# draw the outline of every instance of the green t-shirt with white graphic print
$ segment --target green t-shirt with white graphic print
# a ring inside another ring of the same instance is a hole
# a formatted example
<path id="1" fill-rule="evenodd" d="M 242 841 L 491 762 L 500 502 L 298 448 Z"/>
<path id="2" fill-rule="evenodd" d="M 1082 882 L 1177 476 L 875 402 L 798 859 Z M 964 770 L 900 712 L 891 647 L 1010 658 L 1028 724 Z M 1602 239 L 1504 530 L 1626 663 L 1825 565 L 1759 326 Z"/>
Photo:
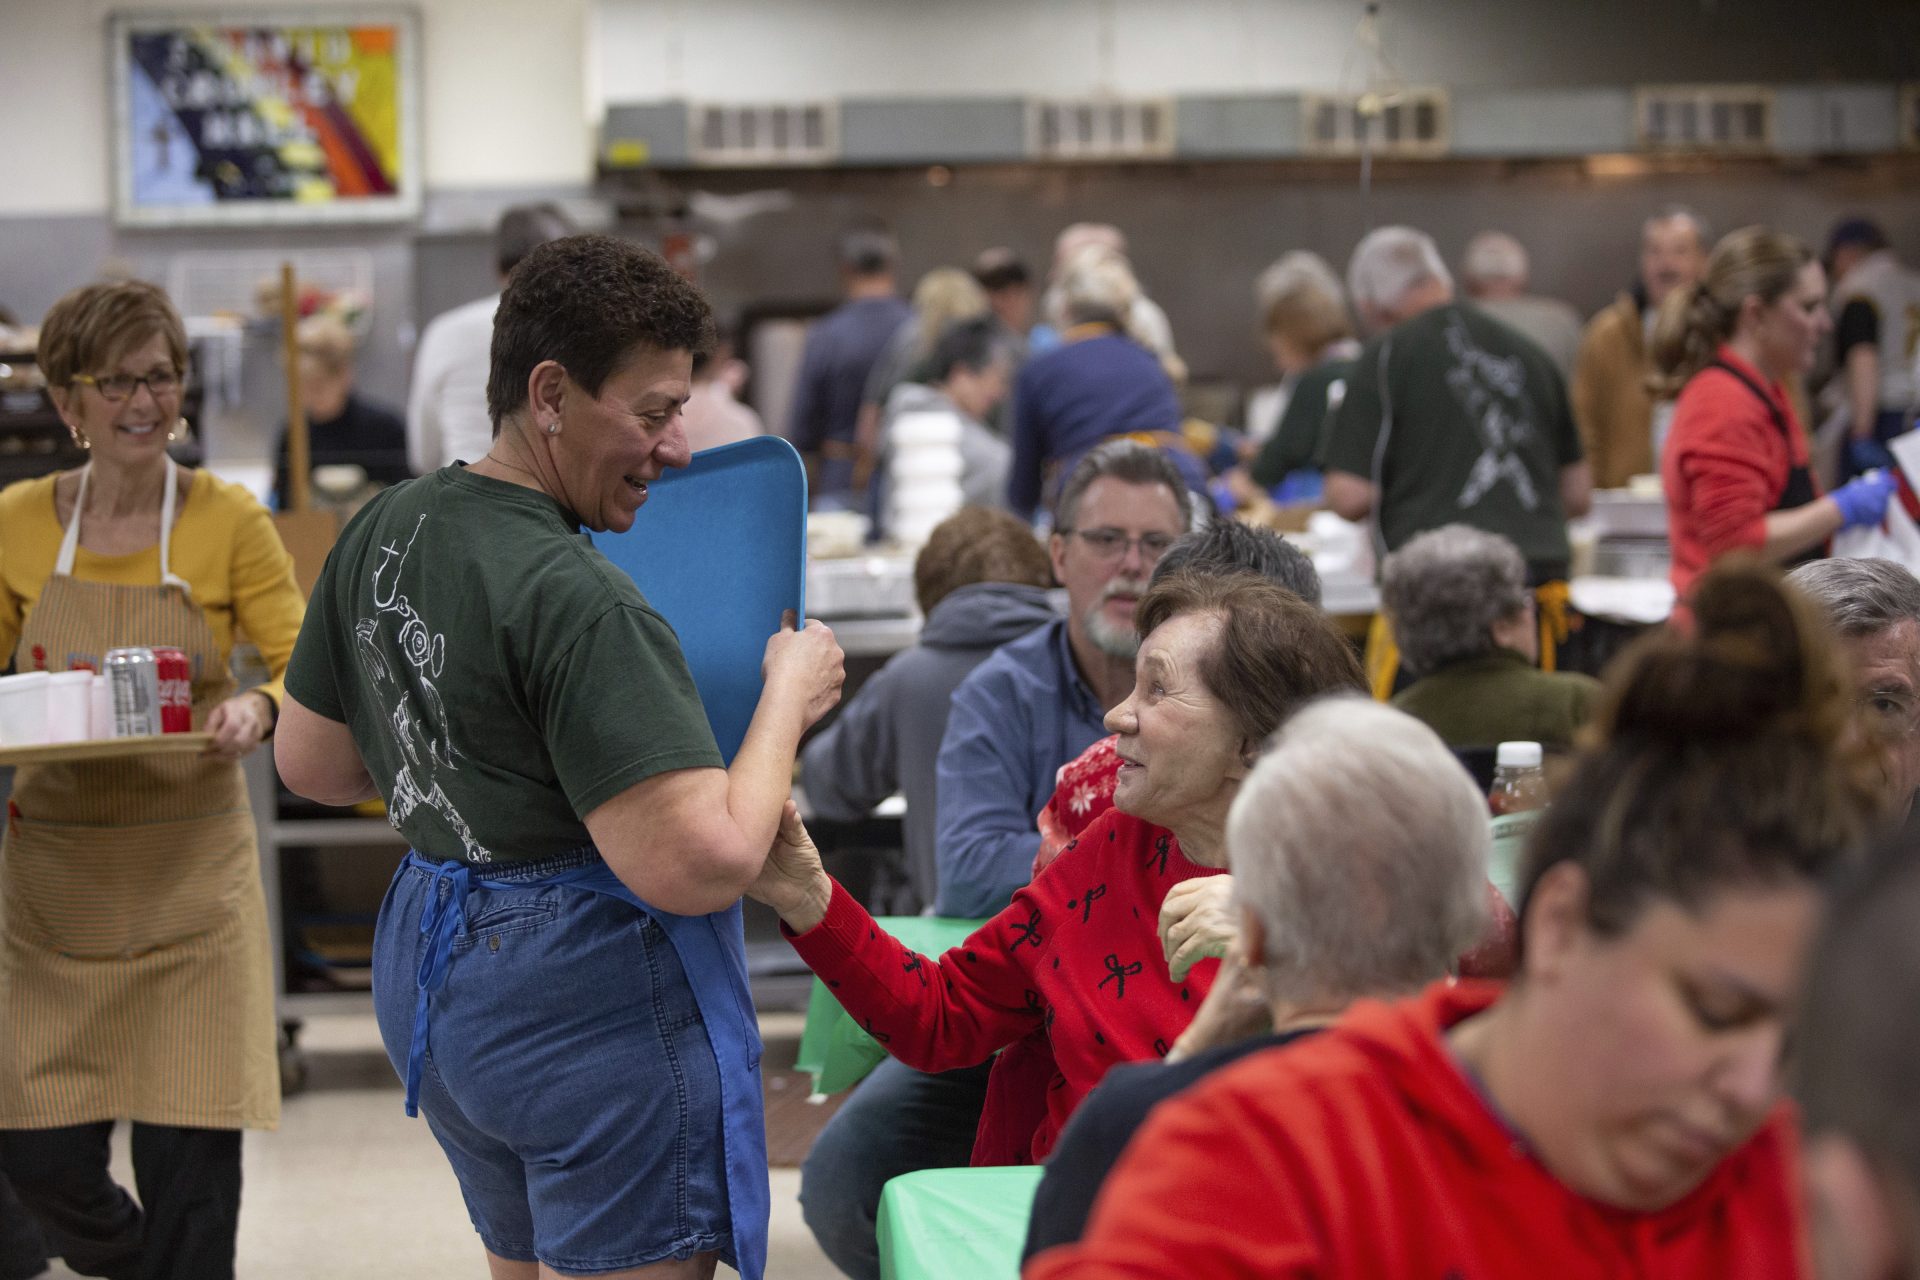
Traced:
<path id="1" fill-rule="evenodd" d="M 1583 457 L 1562 374 L 1542 348 L 1504 323 L 1466 303 L 1437 306 L 1393 328 L 1363 348 L 1329 433 L 1323 457 L 1325 468 L 1371 479 L 1379 489 L 1375 517 L 1386 550 L 1393 551 L 1421 532 L 1458 522 L 1505 536 L 1517 545 L 1535 582 L 1564 577 L 1571 556 L 1559 486 L 1560 470 Z"/>
<path id="2" fill-rule="evenodd" d="M 487 865 L 523 861 L 574 851 L 591 843 L 582 817 L 636 782 L 672 770 L 723 764 L 674 632 L 627 576 L 602 557 L 559 504 L 543 494 L 451 466 L 384 491 L 347 526 L 316 585 L 286 679 L 287 691 L 307 709 L 347 724 L 396 827 L 423 856 Z"/>

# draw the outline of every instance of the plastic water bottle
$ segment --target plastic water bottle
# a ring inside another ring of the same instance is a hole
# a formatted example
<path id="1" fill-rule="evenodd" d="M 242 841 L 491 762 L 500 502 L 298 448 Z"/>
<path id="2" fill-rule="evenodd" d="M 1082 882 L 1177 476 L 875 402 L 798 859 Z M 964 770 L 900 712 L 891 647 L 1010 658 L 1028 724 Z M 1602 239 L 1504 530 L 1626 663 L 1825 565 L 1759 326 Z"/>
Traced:
<path id="1" fill-rule="evenodd" d="M 1530 835 L 1549 799 L 1542 763 L 1542 745 L 1536 742 L 1505 742 L 1497 747 L 1495 775 L 1489 796 L 1492 842 L 1489 877 L 1509 903 L 1515 906 L 1521 865 Z"/>

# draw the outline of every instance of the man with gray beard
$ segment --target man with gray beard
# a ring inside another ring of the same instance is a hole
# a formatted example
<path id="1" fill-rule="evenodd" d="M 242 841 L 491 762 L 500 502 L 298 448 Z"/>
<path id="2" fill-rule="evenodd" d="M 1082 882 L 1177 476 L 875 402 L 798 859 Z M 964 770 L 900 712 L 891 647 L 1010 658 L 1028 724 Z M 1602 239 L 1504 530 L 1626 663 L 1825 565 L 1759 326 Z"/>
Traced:
<path id="1" fill-rule="evenodd" d="M 1077 465 L 1060 492 L 1049 548 L 1056 578 L 1068 595 L 1068 615 L 1001 647 L 956 689 L 937 764 L 937 914 L 966 918 L 988 917 L 1006 906 L 1015 891 L 1028 883 L 1039 839 L 1035 818 L 1051 796 L 1059 768 L 1106 734 L 1103 716 L 1132 689 L 1139 638 L 1133 626 L 1133 611 L 1160 557 L 1191 523 L 1190 497 L 1167 455 L 1138 443 L 1114 441 L 1094 449 Z"/>
<path id="2" fill-rule="evenodd" d="M 1133 689 L 1138 638 L 1133 612 L 1160 557 L 1191 523 L 1191 498 L 1167 455 L 1141 444 L 1114 440 L 1083 456 L 1060 491 L 1049 548 L 1055 577 L 1068 596 L 1068 613 L 999 648 L 956 687 L 936 765 L 936 914 L 964 918 L 991 917 L 1027 882 L 1041 840 L 1036 817 L 1052 795 L 1058 770 L 1107 734 L 1103 717 Z M 852 1280 L 875 1280 L 880 1275 L 874 1221 L 885 1180 L 917 1168 L 968 1164 L 992 1064 L 925 1075 L 890 1057 L 862 1082 L 820 1136 L 803 1167 L 800 1197 L 804 1218 L 827 1256 Z"/>

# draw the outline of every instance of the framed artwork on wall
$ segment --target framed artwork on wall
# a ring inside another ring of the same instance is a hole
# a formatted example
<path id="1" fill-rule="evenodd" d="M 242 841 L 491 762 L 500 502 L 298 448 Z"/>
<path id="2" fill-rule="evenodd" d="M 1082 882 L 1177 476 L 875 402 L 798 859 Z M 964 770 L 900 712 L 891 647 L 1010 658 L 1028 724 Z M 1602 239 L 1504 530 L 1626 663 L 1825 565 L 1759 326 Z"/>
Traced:
<path id="1" fill-rule="evenodd" d="M 417 14 L 405 9 L 279 9 L 268 11 L 223 10 L 124 13 L 109 19 L 115 216 L 122 226 L 281 225 L 405 220 L 418 215 L 421 201 Z"/>

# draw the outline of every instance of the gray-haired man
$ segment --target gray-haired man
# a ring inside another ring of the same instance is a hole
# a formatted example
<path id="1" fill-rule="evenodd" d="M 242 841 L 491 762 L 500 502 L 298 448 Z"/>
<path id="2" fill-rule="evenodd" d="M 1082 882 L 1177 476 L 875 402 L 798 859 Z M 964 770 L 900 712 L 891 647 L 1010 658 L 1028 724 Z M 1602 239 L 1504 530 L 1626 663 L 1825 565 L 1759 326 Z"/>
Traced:
<path id="1" fill-rule="evenodd" d="M 1894 780 L 1911 823 L 1911 798 L 1920 788 L 1920 578 L 1892 560 L 1869 558 L 1820 560 L 1803 565 L 1787 576 L 1789 581 L 1812 597 L 1823 609 L 1844 643 L 1854 667 L 1860 702 L 1887 735 L 1892 754 Z"/>
<path id="2" fill-rule="evenodd" d="M 1550 357 L 1527 337 L 1454 298 L 1452 281 L 1430 237 L 1409 227 L 1384 227 L 1369 234 L 1355 250 L 1348 272 L 1352 305 L 1375 336 L 1363 349 L 1324 448 L 1328 505 L 1347 520 L 1373 518 L 1382 555 L 1426 530 L 1456 521 L 1502 535 L 1515 542 L 1528 562 L 1532 585 L 1565 577 L 1571 556 L 1565 520 L 1585 513 L 1590 503 L 1590 479 L 1569 408 L 1564 379 Z"/>

